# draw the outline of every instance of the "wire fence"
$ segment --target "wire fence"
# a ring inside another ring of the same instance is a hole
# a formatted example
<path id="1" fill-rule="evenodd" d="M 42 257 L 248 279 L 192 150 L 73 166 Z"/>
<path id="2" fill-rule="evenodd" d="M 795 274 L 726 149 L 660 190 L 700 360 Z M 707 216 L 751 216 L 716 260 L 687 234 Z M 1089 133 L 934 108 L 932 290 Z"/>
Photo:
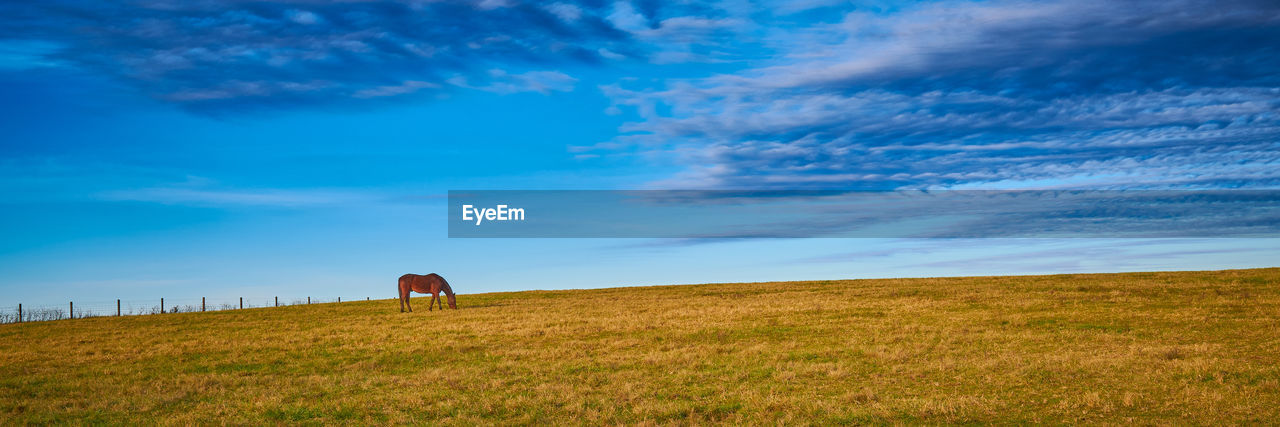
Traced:
<path id="1" fill-rule="evenodd" d="M 0 307 L 0 324 L 49 321 L 95 317 L 148 315 L 232 310 L 314 304 L 360 301 L 370 301 L 371 297 L 357 298 L 319 298 L 311 297 L 284 299 L 277 297 L 257 297 L 253 298 L 238 297 L 232 298 L 165 299 L 161 298 L 154 300 L 118 300 L 107 302 L 100 301 L 82 302 L 70 301 L 65 305 L 38 305 L 34 306 L 19 304 L 14 307 Z"/>

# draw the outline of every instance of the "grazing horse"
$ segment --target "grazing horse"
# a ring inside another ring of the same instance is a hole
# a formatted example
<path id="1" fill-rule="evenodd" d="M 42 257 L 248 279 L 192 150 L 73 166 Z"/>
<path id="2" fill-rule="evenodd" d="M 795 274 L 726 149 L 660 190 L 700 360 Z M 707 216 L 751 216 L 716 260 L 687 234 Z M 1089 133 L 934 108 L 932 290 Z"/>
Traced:
<path id="1" fill-rule="evenodd" d="M 401 312 L 404 312 L 407 306 L 412 313 L 412 308 L 409 303 L 410 291 L 426 294 L 432 294 L 433 298 L 429 304 L 429 311 L 433 310 L 435 302 L 440 301 L 440 309 L 444 309 L 443 303 L 439 297 L 439 292 L 444 292 L 447 296 L 449 308 L 457 309 L 455 295 L 447 281 L 436 273 L 426 275 L 406 274 L 399 278 L 398 287 L 401 305 Z"/>

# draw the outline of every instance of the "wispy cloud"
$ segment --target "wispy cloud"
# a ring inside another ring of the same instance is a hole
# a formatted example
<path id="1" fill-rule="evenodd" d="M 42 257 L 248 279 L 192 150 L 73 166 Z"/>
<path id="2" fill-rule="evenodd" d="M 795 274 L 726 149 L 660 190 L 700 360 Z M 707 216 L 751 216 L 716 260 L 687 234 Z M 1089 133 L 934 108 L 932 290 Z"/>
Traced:
<path id="1" fill-rule="evenodd" d="M 425 89 L 431 89 L 441 87 L 437 84 L 428 82 L 413 80 L 394 85 L 380 86 L 357 91 L 352 95 L 356 98 L 370 98 L 396 96 L 413 93 Z"/>
<path id="2" fill-rule="evenodd" d="M 106 191 L 97 194 L 95 198 L 105 201 L 123 201 L 206 207 L 277 207 L 290 208 L 351 205 L 378 201 L 383 199 L 370 193 L 347 190 L 321 189 L 228 189 L 206 188 L 164 187 Z"/>
<path id="3" fill-rule="evenodd" d="M 577 79 L 564 73 L 556 71 L 534 71 L 512 74 L 500 69 L 492 69 L 483 77 L 481 82 L 471 82 L 466 77 L 460 76 L 449 79 L 448 83 L 455 86 L 482 90 L 490 92 L 506 94 L 525 92 L 535 92 L 545 94 L 552 92 L 567 92 L 572 91 Z"/>
<path id="4" fill-rule="evenodd" d="M 907 239 L 881 242 L 866 249 L 840 252 L 834 254 L 799 258 L 783 261 L 800 265 L 813 264 L 860 264 L 889 267 L 905 276 L 940 273 L 951 275 L 1031 274 L 1118 271 L 1180 270 L 1202 268 L 1196 266 L 1215 265 L 1219 268 L 1242 268 L 1257 265 L 1280 254 L 1280 248 L 1273 239 L 1196 239 L 1176 238 L 1142 239 L 1019 239 Z"/>
<path id="5" fill-rule="evenodd" d="M 1253 240 L 1227 240 L 1223 241 L 1188 239 L 1156 239 L 1124 241 L 1105 240 L 1067 241 L 1043 240 L 1015 241 L 983 241 L 969 249 L 969 254 L 931 261 L 912 263 L 911 268 L 952 270 L 963 269 L 1009 272 L 1095 272 L 1099 265 L 1106 265 L 1110 271 L 1182 268 L 1189 262 L 1202 262 L 1207 258 L 1229 259 L 1237 255 L 1247 254 L 1255 258 L 1263 258 L 1280 250 L 1267 239 Z M 943 242 L 925 242 L 934 245 L 934 249 L 921 252 L 935 257 L 948 251 Z"/>
<path id="6" fill-rule="evenodd" d="M 257 108 L 300 108 L 434 98 L 453 90 L 548 94 L 580 88 L 576 69 L 641 66 L 652 77 L 673 69 L 681 78 L 619 78 L 602 88 L 615 114 L 631 108 L 640 116 L 612 140 L 571 150 L 578 159 L 639 155 L 656 162 L 682 164 L 684 172 L 652 184 L 656 187 L 740 188 L 1067 187 L 1251 187 L 1280 185 L 1280 59 L 1272 40 L 1280 39 L 1280 7 L 1273 2 L 1196 0 L 1108 2 L 998 0 L 986 2 L 785 2 L 517 1 L 361 2 L 221 1 L 104 3 L 80 0 L 0 4 L 0 67 L 72 66 L 124 82 L 158 99 L 199 111 L 240 111 Z M 667 63 L 720 63 L 729 65 L 661 68 Z"/>
<path id="7" fill-rule="evenodd" d="M 58 61 L 50 58 L 62 47 L 58 44 L 46 41 L 34 40 L 0 40 L 0 70 L 20 70 L 38 68 L 51 67 L 60 65 Z"/>
<path id="8" fill-rule="evenodd" d="M 1280 58 L 1269 40 L 1280 38 L 1280 6 L 1262 2 L 1143 1 L 1114 3 L 1001 1 L 928 3 L 892 13 L 848 13 L 841 22 L 811 25 L 774 43 L 777 58 L 756 68 L 699 79 L 668 81 L 656 87 L 620 84 L 603 87 L 618 107 L 631 107 L 644 118 L 621 129 L 627 134 L 595 147 L 579 147 L 577 152 L 639 152 L 687 165 L 685 173 L 657 184 L 668 187 L 779 187 L 878 188 L 980 186 L 1174 187 L 1179 186 L 1225 187 L 1280 185 Z"/>
<path id="9" fill-rule="evenodd" d="M 40 2 L 0 4 L 0 67 L 24 67 L 53 64 L 75 67 L 123 81 L 156 98 L 201 111 L 236 111 L 248 108 L 307 108 L 323 105 L 375 102 L 397 97 L 432 94 L 461 86 L 501 93 L 571 91 L 575 79 L 555 68 L 568 65 L 584 66 L 628 59 L 659 62 L 719 60 L 733 54 L 734 32 L 751 26 L 745 9 L 713 4 L 687 3 L 564 1 L 554 3 L 486 0 L 322 2 L 213 0 L 188 2 L 155 1 L 102 3 L 89 0 L 53 0 Z M 505 70 L 503 76 L 490 75 L 493 69 Z"/>
<path id="10" fill-rule="evenodd" d="M 618 30 L 602 17 L 610 9 L 605 5 L 560 3 L 552 8 L 517 2 L 405 2 L 389 1 L 324 3 L 212 1 L 186 2 L 128 2 L 106 3 L 77 0 L 0 4 L 0 40 L 25 40 L 25 46 L 59 46 L 55 49 L 21 48 L 12 41 L 4 41 L 6 62 L 32 64 L 53 61 L 110 76 L 129 83 L 156 98 L 203 110 L 236 109 L 265 106 L 302 107 L 434 92 L 450 87 L 444 81 L 456 75 L 484 77 L 491 68 L 545 67 L 554 64 L 599 62 L 603 54 L 641 56 L 625 31 Z M 559 90 L 562 86 L 547 85 L 534 91 Z"/>

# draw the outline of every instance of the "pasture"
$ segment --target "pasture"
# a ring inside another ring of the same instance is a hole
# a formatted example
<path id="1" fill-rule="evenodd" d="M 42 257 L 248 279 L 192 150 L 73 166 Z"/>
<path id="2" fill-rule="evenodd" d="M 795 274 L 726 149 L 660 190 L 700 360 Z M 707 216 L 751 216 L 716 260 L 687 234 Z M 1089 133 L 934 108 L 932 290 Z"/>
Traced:
<path id="1" fill-rule="evenodd" d="M 97 318 L 0 325 L 0 424 L 37 423 L 427 423 L 685 424 L 715 422 L 750 424 L 1120 422 L 1155 424 L 1275 423 L 1280 417 L 1280 268 L 1229 271 L 757 283 L 466 294 L 466 283 L 455 283 L 459 310 L 426 312 L 427 297 L 414 298 L 415 313 L 399 314 L 392 277 L 387 279 L 386 300 L 211 312 Z"/>

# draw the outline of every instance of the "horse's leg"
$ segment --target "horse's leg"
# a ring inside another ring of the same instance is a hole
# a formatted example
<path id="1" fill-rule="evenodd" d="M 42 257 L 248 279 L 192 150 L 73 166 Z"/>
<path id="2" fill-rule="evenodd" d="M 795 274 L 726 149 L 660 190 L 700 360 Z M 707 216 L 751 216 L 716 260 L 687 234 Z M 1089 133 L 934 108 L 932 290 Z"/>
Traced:
<path id="1" fill-rule="evenodd" d="M 432 298 L 429 302 L 429 311 L 433 311 L 434 310 L 435 302 L 438 297 L 438 294 L 432 294 Z"/>

